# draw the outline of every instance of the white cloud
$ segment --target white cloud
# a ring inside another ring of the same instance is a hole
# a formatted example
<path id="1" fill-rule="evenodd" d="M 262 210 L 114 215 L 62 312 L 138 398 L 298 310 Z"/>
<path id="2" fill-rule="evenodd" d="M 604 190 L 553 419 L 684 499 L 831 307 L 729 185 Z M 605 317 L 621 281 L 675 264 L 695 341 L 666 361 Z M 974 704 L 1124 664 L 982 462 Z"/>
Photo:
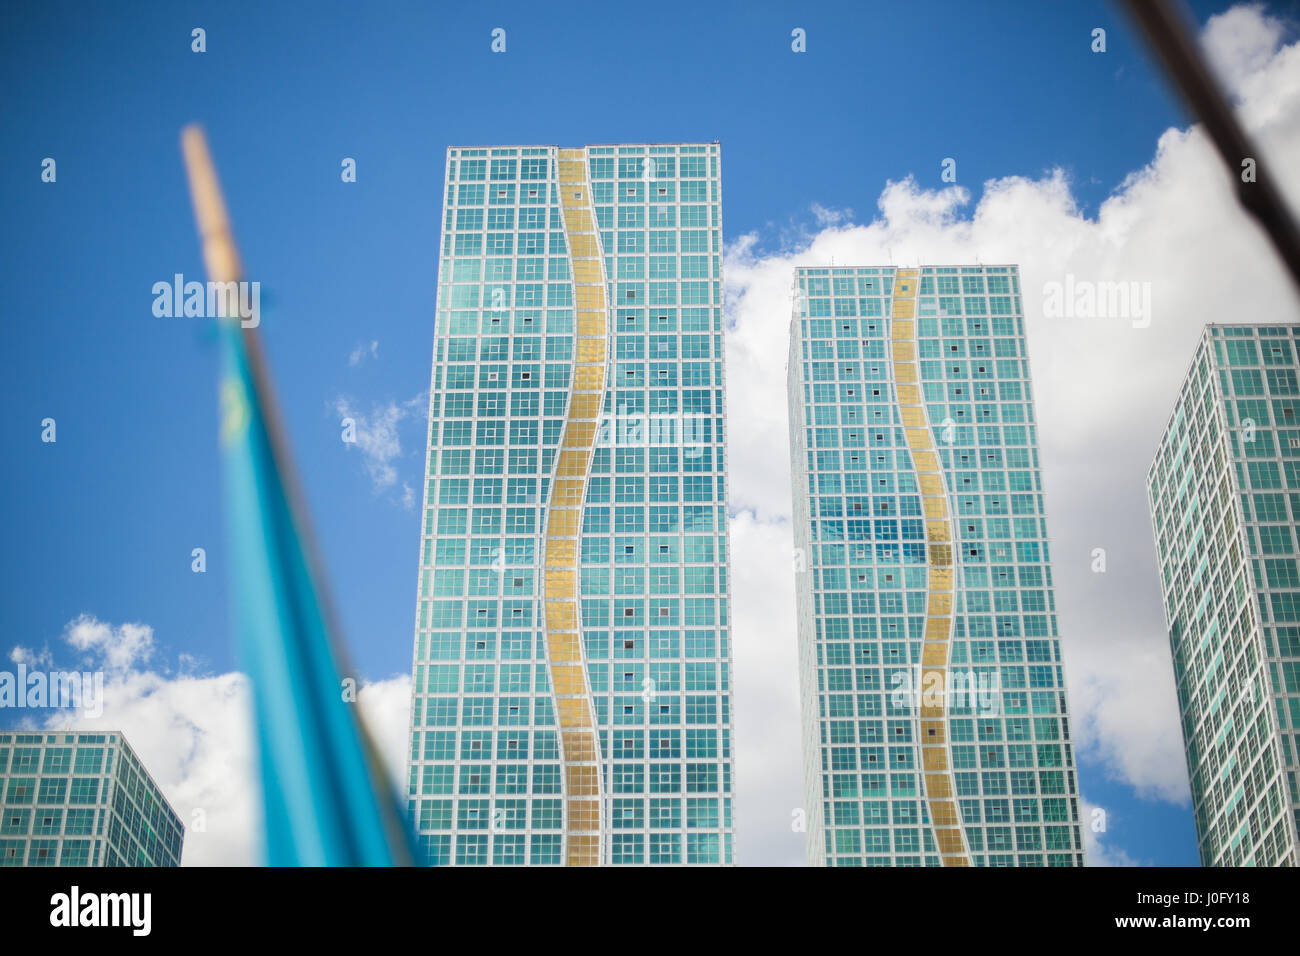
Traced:
<path id="1" fill-rule="evenodd" d="M 153 652 L 154 641 L 152 628 L 138 623 L 126 623 L 116 627 L 100 621 L 95 617 L 83 614 L 68 624 L 64 636 L 66 641 L 75 648 L 101 660 L 106 667 L 114 671 L 120 671 L 148 661 Z"/>
<path id="2" fill-rule="evenodd" d="M 368 358 L 377 358 L 379 344 L 377 340 L 372 340 L 367 344 L 363 343 L 356 346 L 350 354 L 348 363 L 350 367 L 356 367 Z"/>
<path id="3" fill-rule="evenodd" d="M 106 671 L 103 715 L 94 718 L 77 711 L 58 711 L 44 720 L 46 728 L 121 732 L 186 825 L 183 865 L 253 865 L 259 860 L 260 794 L 251 730 L 249 682 L 242 673 L 196 675 L 194 659 L 182 654 L 176 668 L 144 668 L 147 657 L 137 652 L 142 645 L 152 646 L 153 628 L 140 624 L 114 626 L 83 614 L 65 630 L 65 640 Z M 394 783 L 403 791 L 411 677 L 405 675 L 361 685 L 357 704 Z M 124 658 L 123 647 L 132 649 L 130 665 L 117 666 Z"/>
<path id="4" fill-rule="evenodd" d="M 341 420 L 350 419 L 354 422 L 355 442 L 344 442 L 345 449 L 359 451 L 375 492 L 385 492 L 396 487 L 399 481 L 397 464 L 403 455 L 400 433 L 404 422 L 421 420 L 423 410 L 427 408 L 428 396 L 424 393 L 404 402 L 390 400 L 384 405 L 372 405 L 370 414 L 364 414 L 354 407 L 352 399 L 342 395 L 335 398 L 334 409 Z M 405 508 L 413 507 L 415 496 L 408 483 L 403 482 L 400 500 Z"/>
<path id="5" fill-rule="evenodd" d="M 853 209 L 836 209 L 827 207 L 815 202 L 811 204 L 810 210 L 817 225 L 821 227 L 837 225 L 841 222 L 853 220 Z"/>
<path id="6" fill-rule="evenodd" d="M 763 520 L 749 511 L 734 515 L 729 525 L 733 573 L 732 632 L 736 637 L 734 682 L 737 791 L 737 861 L 745 865 L 804 865 L 804 833 L 792 830 L 793 811 L 805 809 L 802 781 L 801 738 L 794 619 L 791 527 L 788 521 Z"/>
<path id="7" fill-rule="evenodd" d="M 1081 796 L 1081 817 L 1087 865 L 1091 867 L 1129 867 L 1143 865 L 1120 847 L 1113 845 L 1108 839 L 1110 816 L 1106 811 Z M 1100 819 L 1103 829 L 1099 831 L 1093 827 Z"/>
<path id="8" fill-rule="evenodd" d="M 794 265 L 1016 263 L 1021 273 L 1061 630 L 1077 746 L 1143 797 L 1185 803 L 1188 784 L 1144 486 L 1145 472 L 1202 327 L 1206 322 L 1294 322 L 1295 295 L 1272 250 L 1232 197 L 1232 182 L 1202 130 L 1166 130 L 1150 163 L 1129 176 L 1091 219 L 1079 212 L 1067 175 L 1056 169 L 1037 179 L 1012 177 L 986 182 L 976 204 L 963 186 L 927 191 L 910 179 L 887 184 L 879 199 L 880 216 L 866 225 L 812 210 L 822 228 L 791 250 L 786 229 L 773 237 L 780 251 L 765 253 L 759 235 L 740 236 L 728 249 L 728 390 L 733 542 L 742 862 L 782 859 L 777 807 L 766 787 L 797 778 L 798 742 L 751 694 L 766 694 L 773 712 L 797 715 L 789 520 L 790 506 L 785 376 Z M 1241 113 L 1276 169 L 1300 164 L 1300 44 L 1278 49 L 1281 30 L 1256 9 L 1237 9 L 1211 22 L 1205 41 L 1241 99 Z M 1147 329 L 1125 319 L 1045 319 L 1044 286 L 1072 274 L 1079 280 L 1151 283 L 1153 319 Z M 1107 549 L 1108 572 L 1091 573 L 1092 550 Z M 1300 198 L 1296 177 L 1279 177 L 1294 207 Z"/>
<path id="9" fill-rule="evenodd" d="M 16 664 L 22 664 L 30 669 L 51 666 L 54 660 L 47 647 L 39 651 L 20 646 L 15 646 L 10 650 L 9 659 Z"/>
<path id="10" fill-rule="evenodd" d="M 257 807 L 249 741 L 247 680 L 238 673 L 196 676 L 193 659 L 183 655 L 176 669 L 149 666 L 154 650 L 154 629 L 140 622 L 112 625 L 86 613 L 68 624 L 62 638 L 82 655 L 86 665 L 105 671 L 102 715 L 92 716 L 80 711 L 56 711 L 44 719 L 46 728 L 121 732 L 187 827 L 182 857 L 184 865 L 239 865 L 253 862 Z"/>
<path id="11" fill-rule="evenodd" d="M 406 769 L 410 744 L 410 727 L 411 677 L 408 673 L 363 684 L 358 694 L 358 702 L 365 725 L 399 793 L 405 794 L 407 786 Z"/>
<path id="12" fill-rule="evenodd" d="M 1280 20 L 1265 13 L 1263 3 L 1239 5 L 1209 19 L 1200 37 L 1202 48 L 1216 74 L 1233 95 L 1246 94 L 1259 75 L 1266 72 L 1283 36 L 1285 26 Z"/>
<path id="13" fill-rule="evenodd" d="M 121 731 L 186 826 L 182 863 L 186 865 L 247 865 L 255 862 L 256 831 L 260 821 L 247 709 L 249 702 L 247 678 L 237 672 L 205 677 L 172 677 L 153 671 L 123 673 L 105 684 L 103 714 L 99 719 L 77 718 L 74 727 L 99 732 L 109 729 Z M 49 727 L 62 726 L 62 715 L 50 719 Z"/>

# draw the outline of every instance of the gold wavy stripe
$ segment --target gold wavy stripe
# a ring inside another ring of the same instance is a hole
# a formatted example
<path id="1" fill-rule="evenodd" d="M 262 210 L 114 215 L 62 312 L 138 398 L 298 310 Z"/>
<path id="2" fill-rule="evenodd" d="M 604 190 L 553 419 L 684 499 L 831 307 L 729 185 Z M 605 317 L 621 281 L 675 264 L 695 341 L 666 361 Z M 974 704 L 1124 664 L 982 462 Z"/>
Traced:
<path id="1" fill-rule="evenodd" d="M 544 560 L 544 613 L 550 677 L 560 724 L 560 749 L 563 771 L 565 865 L 594 866 L 602 863 L 603 813 L 599 742 L 581 642 L 578 578 L 578 537 L 588 472 L 598 436 L 598 422 L 605 389 L 607 350 L 607 301 L 600 246 L 595 223 L 585 150 L 559 150 L 559 187 L 577 307 L 575 365 L 567 415 L 547 509 Z"/>
<path id="2" fill-rule="evenodd" d="M 898 270 L 895 274 L 892 306 L 891 343 L 899 411 L 921 490 L 927 535 L 927 616 L 924 634 L 920 696 L 920 745 L 926 802 L 943 866 L 971 866 L 971 862 L 957 808 L 948 741 L 947 695 L 953 624 L 954 561 L 949 500 L 942 469 L 919 383 L 915 305 L 920 270 Z"/>

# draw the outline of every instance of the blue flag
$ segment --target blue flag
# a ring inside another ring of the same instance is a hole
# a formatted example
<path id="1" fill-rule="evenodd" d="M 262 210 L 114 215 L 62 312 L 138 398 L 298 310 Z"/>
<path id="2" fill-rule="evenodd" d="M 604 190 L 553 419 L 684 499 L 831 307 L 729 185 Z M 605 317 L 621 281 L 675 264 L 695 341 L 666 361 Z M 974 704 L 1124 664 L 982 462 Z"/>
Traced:
<path id="1" fill-rule="evenodd" d="M 291 466 L 258 342 L 252 333 L 261 317 L 244 328 L 240 320 L 244 295 L 237 296 L 238 308 L 230 307 L 232 289 L 244 290 L 239 259 L 205 137 L 196 126 L 183 130 L 182 143 L 212 300 L 214 283 L 227 292 L 218 321 L 222 358 L 220 434 L 239 659 L 251 681 L 264 806 L 264 849 L 268 865 L 359 866 L 408 865 L 414 862 L 414 842 L 408 821 L 356 710 L 356 677 L 344 669 L 322 584 L 308 541 L 304 506 L 293 485 Z"/>
<path id="2" fill-rule="evenodd" d="M 221 442 L 241 667 L 251 676 L 265 809 L 265 847 L 268 865 L 370 866 L 411 864 L 414 856 L 409 828 L 389 780 L 355 710 L 355 678 L 347 694 L 341 662 L 332 642 L 330 622 L 282 471 L 284 450 L 276 442 L 277 429 L 268 425 L 262 368 L 237 321 L 222 318 Z"/>

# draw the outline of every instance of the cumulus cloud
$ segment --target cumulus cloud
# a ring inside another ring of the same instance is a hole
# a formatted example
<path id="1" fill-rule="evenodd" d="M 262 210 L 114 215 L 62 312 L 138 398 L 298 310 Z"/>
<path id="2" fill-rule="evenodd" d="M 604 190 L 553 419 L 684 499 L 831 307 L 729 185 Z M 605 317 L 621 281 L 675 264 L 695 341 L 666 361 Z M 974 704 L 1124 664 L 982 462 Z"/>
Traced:
<path id="1" fill-rule="evenodd" d="M 72 720 L 74 729 L 102 732 L 109 728 L 122 733 L 186 826 L 182 863 L 186 865 L 248 865 L 255 862 L 256 835 L 260 817 L 250 738 L 248 681 L 238 672 L 207 676 L 177 676 L 146 670 L 119 673 L 105 682 L 103 715 L 96 719 L 80 716 Z M 66 726 L 62 714 L 49 718 L 50 729 Z"/>
<path id="2" fill-rule="evenodd" d="M 406 767 L 409 752 L 410 730 L 411 676 L 404 674 L 382 680 L 363 683 L 357 697 L 365 725 L 399 793 L 407 792 Z"/>
<path id="3" fill-rule="evenodd" d="M 153 653 L 154 639 L 152 627 L 138 623 L 126 623 L 115 627 L 92 616 L 83 614 L 68 624 L 64 636 L 65 640 L 73 647 L 100 661 L 110 670 L 121 671 L 147 661 Z"/>
<path id="4" fill-rule="evenodd" d="M 1113 844 L 1109 839 L 1109 813 L 1081 796 L 1081 817 L 1087 865 L 1091 867 L 1127 867 L 1143 865 L 1122 848 Z"/>
<path id="5" fill-rule="evenodd" d="M 181 654 L 174 668 L 153 658 L 154 630 L 144 623 L 113 625 L 83 614 L 64 629 L 63 640 L 84 657 L 84 662 L 105 672 L 102 715 L 95 717 L 78 710 L 55 711 L 42 718 L 46 729 L 121 732 L 186 825 L 182 865 L 251 866 L 259 861 L 260 795 L 252 733 L 250 685 L 243 673 L 201 674 L 195 659 Z M 362 683 L 357 697 L 361 714 L 395 784 L 403 788 L 410 691 L 409 674 L 386 680 Z M 32 652 L 18 646 L 9 653 L 13 661 L 33 661 Z M 47 651 L 41 659 L 53 667 L 54 654 Z"/>
<path id="6" fill-rule="evenodd" d="M 15 646 L 10 650 L 9 658 L 13 663 L 25 665 L 28 669 L 52 666 L 53 658 L 48 648 L 44 648 L 39 651 L 20 646 Z"/>
<path id="7" fill-rule="evenodd" d="M 1284 34 L 1284 24 L 1280 20 L 1267 14 L 1262 3 L 1239 5 L 1210 18 L 1201 36 L 1202 48 L 1214 71 L 1231 93 L 1238 96 L 1248 93 L 1261 75 L 1266 75 Z"/>
<path id="8" fill-rule="evenodd" d="M 733 632 L 736 636 L 734 683 L 737 791 L 737 860 L 746 865 L 804 865 L 804 832 L 794 829 L 795 811 L 805 809 L 802 782 L 801 735 L 796 652 L 791 528 L 788 520 L 767 518 L 748 511 L 734 514 L 729 524 L 733 574 Z"/>
<path id="9" fill-rule="evenodd" d="M 1081 212 L 1064 171 L 987 181 L 976 199 L 962 186 L 925 190 L 910 179 L 885 185 L 876 219 L 862 223 L 810 209 L 819 229 L 790 249 L 788 234 L 739 236 L 727 255 L 729 442 L 735 591 L 741 858 L 746 862 L 780 861 L 799 763 L 797 736 L 786 732 L 786 721 L 798 721 L 785 378 L 795 265 L 1013 263 L 1020 267 L 1060 623 L 1076 740 L 1081 752 L 1142 798 L 1186 803 L 1188 783 L 1144 485 L 1148 465 L 1205 322 L 1294 322 L 1295 296 L 1269 245 L 1233 199 L 1232 182 L 1201 128 L 1166 130 L 1147 165 L 1132 172 L 1091 218 Z M 1240 112 L 1273 168 L 1293 168 L 1300 160 L 1300 44 L 1280 46 L 1284 30 L 1257 8 L 1238 8 L 1210 21 L 1202 38 L 1239 100 Z M 1149 325 L 1135 318 L 1048 318 L 1043 311 L 1049 288 L 1071 276 L 1080 281 L 1150 284 Z M 1300 204 L 1296 177 L 1278 177 L 1293 206 Z M 1092 572 L 1096 548 L 1106 549 L 1106 573 Z M 1123 860 L 1113 850 L 1098 848 L 1099 859 Z"/>
<path id="10" fill-rule="evenodd" d="M 810 210 L 817 225 L 821 227 L 837 225 L 842 222 L 851 221 L 853 217 L 853 209 L 836 209 L 827 207 L 815 202 L 811 204 Z"/>
<path id="11" fill-rule="evenodd" d="M 427 392 L 403 402 L 390 400 L 383 404 L 373 404 L 368 414 L 361 412 L 349 397 L 341 395 L 334 400 L 334 409 L 341 421 L 349 418 L 353 424 L 355 441 L 343 443 L 347 449 L 359 452 L 376 494 L 394 490 L 399 482 L 398 462 L 402 457 L 401 431 L 404 423 L 421 420 L 428 403 Z M 408 509 L 414 506 L 414 493 L 408 482 L 402 482 L 400 501 Z"/>

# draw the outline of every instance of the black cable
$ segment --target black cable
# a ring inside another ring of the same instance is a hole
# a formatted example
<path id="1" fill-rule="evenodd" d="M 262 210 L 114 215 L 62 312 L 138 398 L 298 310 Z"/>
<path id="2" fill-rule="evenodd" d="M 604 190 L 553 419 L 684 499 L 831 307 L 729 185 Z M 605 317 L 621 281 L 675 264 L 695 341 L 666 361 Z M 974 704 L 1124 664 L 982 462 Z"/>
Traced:
<path id="1" fill-rule="evenodd" d="M 1239 123 L 1226 96 L 1205 60 L 1185 19 L 1168 0 L 1122 0 L 1130 15 L 1139 25 L 1196 118 L 1202 123 L 1228 168 L 1239 202 L 1261 225 L 1300 290 L 1300 229 L 1255 146 Z M 1243 160 L 1254 160 L 1254 182 L 1243 180 Z"/>

